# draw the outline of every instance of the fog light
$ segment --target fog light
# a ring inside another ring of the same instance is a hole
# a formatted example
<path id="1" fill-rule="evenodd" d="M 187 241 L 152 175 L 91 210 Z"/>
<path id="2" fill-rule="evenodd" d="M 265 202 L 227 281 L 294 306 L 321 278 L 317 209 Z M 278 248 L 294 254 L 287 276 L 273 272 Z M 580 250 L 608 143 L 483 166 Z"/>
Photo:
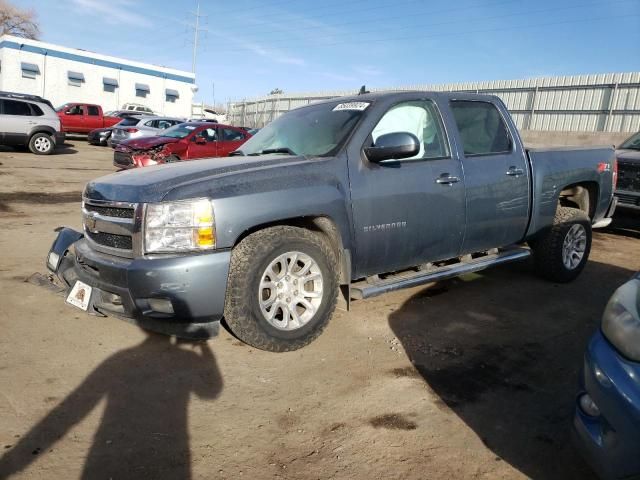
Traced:
<path id="1" fill-rule="evenodd" d="M 149 307 L 153 310 L 157 312 L 162 313 L 173 314 L 174 312 L 172 304 L 170 300 L 166 299 L 150 298 L 152 299 L 148 299 Z"/>
<path id="2" fill-rule="evenodd" d="M 598 407 L 590 396 L 590 395 L 586 393 L 581 395 L 579 399 L 579 404 L 582 411 L 586 414 L 590 416 L 595 417 L 600 415 L 600 411 Z"/>
<path id="3" fill-rule="evenodd" d="M 51 271 L 56 272 L 59 263 L 60 257 L 57 253 L 51 251 L 48 256 L 47 261 L 47 266 Z"/>

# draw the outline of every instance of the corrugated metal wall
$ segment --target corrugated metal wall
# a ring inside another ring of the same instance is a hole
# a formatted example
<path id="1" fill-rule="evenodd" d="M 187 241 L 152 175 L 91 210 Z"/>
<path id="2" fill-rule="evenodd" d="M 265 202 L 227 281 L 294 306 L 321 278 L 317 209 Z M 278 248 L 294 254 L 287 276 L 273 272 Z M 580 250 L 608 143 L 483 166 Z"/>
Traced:
<path id="1" fill-rule="evenodd" d="M 478 82 L 432 85 L 415 85 L 384 89 L 371 89 L 371 91 L 400 90 L 445 91 L 463 91 L 495 94 L 505 102 L 520 129 L 544 131 L 613 132 L 632 132 L 640 130 L 640 72 L 554 77 L 514 80 Z M 288 95 L 284 94 L 244 100 L 228 104 L 228 121 L 234 125 L 261 127 L 287 111 L 319 100 L 356 93 L 354 91 L 326 92 Z"/>

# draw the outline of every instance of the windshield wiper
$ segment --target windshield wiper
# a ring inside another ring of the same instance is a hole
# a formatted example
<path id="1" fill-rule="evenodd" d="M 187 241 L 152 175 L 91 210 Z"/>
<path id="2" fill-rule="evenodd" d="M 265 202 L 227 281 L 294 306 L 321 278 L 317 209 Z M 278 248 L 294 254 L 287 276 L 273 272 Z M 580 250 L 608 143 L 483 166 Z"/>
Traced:
<path id="1" fill-rule="evenodd" d="M 243 151 L 242 153 L 242 150 L 235 150 L 231 152 L 230 152 L 228 156 L 230 157 L 235 156 L 243 156 L 245 155 Z"/>
<path id="2" fill-rule="evenodd" d="M 279 147 L 277 148 L 272 148 L 266 149 L 261 151 L 260 154 L 266 154 L 281 153 L 291 155 L 295 155 L 297 154 L 290 149 L 291 148 L 285 147 Z"/>

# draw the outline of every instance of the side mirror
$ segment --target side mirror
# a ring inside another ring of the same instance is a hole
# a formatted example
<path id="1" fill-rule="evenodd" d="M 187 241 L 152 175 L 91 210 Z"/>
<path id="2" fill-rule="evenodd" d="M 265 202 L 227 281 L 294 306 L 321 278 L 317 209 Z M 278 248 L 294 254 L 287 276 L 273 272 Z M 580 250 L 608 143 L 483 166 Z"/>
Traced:
<path id="1" fill-rule="evenodd" d="M 366 156 L 370 162 L 377 163 L 387 160 L 409 158 L 417 155 L 420 151 L 420 142 L 414 134 L 407 132 L 395 132 L 382 135 L 376 140 L 375 145 L 364 149 Z"/>
<path id="2" fill-rule="evenodd" d="M 194 142 L 199 145 L 203 145 L 207 143 L 205 138 L 203 137 L 198 136 L 194 137 Z"/>

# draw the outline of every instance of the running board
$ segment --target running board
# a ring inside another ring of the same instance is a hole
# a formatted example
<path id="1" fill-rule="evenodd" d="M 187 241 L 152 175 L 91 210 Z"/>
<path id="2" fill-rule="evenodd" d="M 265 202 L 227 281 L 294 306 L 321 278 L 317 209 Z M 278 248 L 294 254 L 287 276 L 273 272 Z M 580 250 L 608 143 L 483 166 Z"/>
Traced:
<path id="1" fill-rule="evenodd" d="M 455 277 L 465 274 L 480 271 L 493 266 L 526 259 L 531 255 L 530 250 L 523 248 L 513 248 L 467 261 L 433 268 L 426 271 L 411 271 L 392 275 L 384 279 L 366 280 L 359 281 L 351 285 L 351 299 L 364 299 L 376 296 L 388 292 L 408 288 Z"/>

